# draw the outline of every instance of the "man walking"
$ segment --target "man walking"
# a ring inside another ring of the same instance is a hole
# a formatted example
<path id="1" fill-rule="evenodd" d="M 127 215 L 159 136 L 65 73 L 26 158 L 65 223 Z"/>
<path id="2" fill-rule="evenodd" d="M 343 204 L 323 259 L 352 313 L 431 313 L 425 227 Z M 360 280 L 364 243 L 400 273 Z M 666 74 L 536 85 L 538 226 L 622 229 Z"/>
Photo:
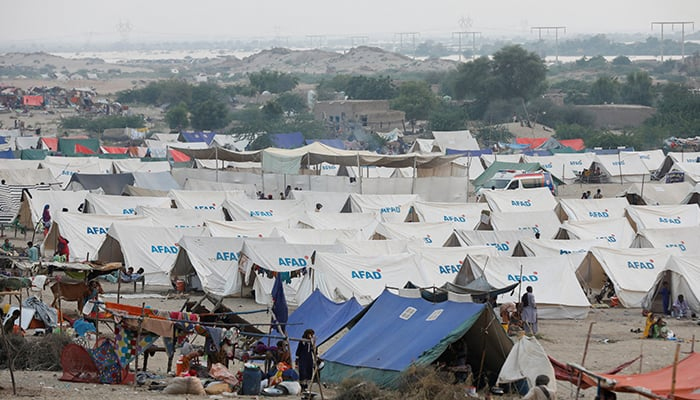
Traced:
<path id="1" fill-rule="evenodd" d="M 538 332 L 537 325 L 537 309 L 534 295 L 532 286 L 528 286 L 526 289 L 526 293 L 523 296 L 521 300 L 522 312 L 522 318 L 524 322 L 524 329 L 526 334 L 530 335 L 534 335 Z"/>

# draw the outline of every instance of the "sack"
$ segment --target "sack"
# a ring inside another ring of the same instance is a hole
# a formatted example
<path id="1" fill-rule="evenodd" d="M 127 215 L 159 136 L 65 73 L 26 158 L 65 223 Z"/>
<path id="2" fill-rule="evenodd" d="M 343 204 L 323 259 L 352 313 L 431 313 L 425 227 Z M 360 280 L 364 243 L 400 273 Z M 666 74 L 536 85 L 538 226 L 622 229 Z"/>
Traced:
<path id="1" fill-rule="evenodd" d="M 529 306 L 529 299 L 527 291 L 525 294 L 524 293 L 521 300 L 521 304 L 523 308 Z"/>
<path id="2" fill-rule="evenodd" d="M 204 388 L 199 378 L 193 377 L 175 377 L 171 382 L 163 391 L 162 393 L 169 394 L 185 394 L 202 395 L 206 395 Z"/>

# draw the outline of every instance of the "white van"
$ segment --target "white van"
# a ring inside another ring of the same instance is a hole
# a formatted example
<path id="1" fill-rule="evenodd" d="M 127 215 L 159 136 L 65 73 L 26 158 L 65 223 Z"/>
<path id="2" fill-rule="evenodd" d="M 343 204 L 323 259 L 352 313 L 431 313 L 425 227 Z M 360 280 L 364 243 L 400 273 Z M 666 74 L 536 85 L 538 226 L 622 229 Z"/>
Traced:
<path id="1" fill-rule="evenodd" d="M 500 170 L 476 192 L 477 199 L 483 191 L 490 190 L 510 190 L 525 189 L 545 187 L 549 188 L 555 196 L 555 188 L 553 179 L 550 173 L 545 171 L 533 172 L 528 172 L 521 170 Z"/>

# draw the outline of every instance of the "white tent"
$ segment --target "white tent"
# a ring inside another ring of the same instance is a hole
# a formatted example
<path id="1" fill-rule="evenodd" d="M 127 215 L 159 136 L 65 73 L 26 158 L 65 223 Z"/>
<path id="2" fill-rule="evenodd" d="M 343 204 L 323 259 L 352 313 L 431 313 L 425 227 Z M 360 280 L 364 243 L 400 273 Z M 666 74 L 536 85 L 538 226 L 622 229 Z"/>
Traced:
<path id="1" fill-rule="evenodd" d="M 241 288 L 241 278 L 237 268 L 244 239 L 242 238 L 201 237 L 185 236 L 180 239 L 178 244 L 180 248 L 171 272 L 171 276 L 185 276 L 195 272 L 199 279 L 203 290 L 207 293 L 217 296 L 228 296 L 240 292 Z"/>
<path id="2" fill-rule="evenodd" d="M 420 222 L 451 222 L 455 228 L 462 229 L 474 229 L 478 226 L 482 211 L 488 210 L 488 206 L 483 203 L 444 203 L 416 201 L 414 204 L 414 209 Z"/>
<path id="3" fill-rule="evenodd" d="M 395 168 L 384 167 L 376 166 L 364 166 L 359 168 L 355 166 L 345 166 L 345 170 L 347 171 L 347 176 L 352 177 L 375 178 L 390 178 L 395 172 Z M 343 171 L 339 171 L 340 174 Z"/>
<path id="4" fill-rule="evenodd" d="M 635 248 L 646 248 L 669 249 L 677 255 L 700 255 L 700 227 L 695 226 L 693 227 L 682 227 L 670 229 L 641 229 L 638 233 L 630 247 Z"/>
<path id="5" fill-rule="evenodd" d="M 454 234 L 454 229 L 452 224 L 448 222 L 427 222 L 405 223 L 389 223 L 385 222 L 379 224 L 376 229 L 376 233 L 387 239 L 397 239 L 412 240 L 417 239 L 423 246 L 430 247 L 442 247 L 448 245 L 459 245 Z"/>
<path id="6" fill-rule="evenodd" d="M 46 190 L 40 190 L 28 189 L 29 196 L 25 191 L 19 211 L 20 219 L 20 223 L 28 227 L 33 227 L 42 219 L 43 209 L 46 204 L 48 204 L 51 215 L 61 212 L 65 208 L 72 212 L 80 212 L 85 200 L 88 191 L 79 191 L 73 192 Z"/>
<path id="7" fill-rule="evenodd" d="M 41 160 L 33 160 L 11 159 L 2 159 L 2 165 L 1 169 L 7 170 L 10 169 L 38 169 L 41 162 Z M 36 143 L 36 138 L 34 138 L 34 139 Z"/>
<path id="8" fill-rule="evenodd" d="M 608 241 L 613 248 L 628 248 L 634 239 L 635 233 L 626 217 L 617 219 L 595 220 L 573 221 L 566 221 L 561 224 L 560 229 L 556 237 L 558 239 L 573 239 L 590 240 L 603 239 Z"/>
<path id="9" fill-rule="evenodd" d="M 5 181 L 6 185 L 24 185 L 28 186 L 37 185 L 52 185 L 59 186 L 64 182 L 56 178 L 51 170 L 47 169 L 0 169 L 0 179 Z M 68 180 L 71 178 L 68 175 Z"/>
<path id="10" fill-rule="evenodd" d="M 544 375 L 549 378 L 548 388 L 553 391 L 557 391 L 557 386 L 554 369 L 544 349 L 534 336 L 530 336 L 522 335 L 516 340 L 514 345 L 501 368 L 497 382 L 499 384 L 510 383 L 518 381 L 522 379 L 527 379 L 530 388 L 534 388 L 537 376 Z"/>
<path id="11" fill-rule="evenodd" d="M 299 220 L 301 225 L 316 229 L 356 229 L 361 231 L 363 238 L 368 239 L 373 236 L 379 223 L 379 214 L 374 212 L 362 213 L 336 213 L 306 212 L 300 216 Z"/>
<path id="12" fill-rule="evenodd" d="M 468 271 L 481 270 L 487 281 L 494 287 L 505 287 L 521 281 L 522 288 L 511 293 L 505 293 L 498 296 L 499 303 L 520 301 L 519 294 L 524 293 L 526 286 L 532 286 L 537 305 L 538 318 L 545 319 L 585 319 L 590 308 L 590 304 L 576 278 L 575 271 L 584 256 L 583 254 L 571 254 L 553 257 L 476 257 L 468 254 L 464 265 L 470 264 L 468 269 L 463 267 L 453 282 L 458 285 L 467 285 Z"/>
<path id="13" fill-rule="evenodd" d="M 215 237 L 241 237 L 264 238 L 270 237 L 276 227 L 284 228 L 290 228 L 290 221 L 219 221 L 206 219 L 206 225 L 210 234 Z"/>
<path id="14" fill-rule="evenodd" d="M 434 139 L 421 139 L 417 138 L 414 142 L 408 152 L 425 153 L 432 153 L 433 145 L 435 141 Z"/>
<path id="15" fill-rule="evenodd" d="M 48 169 L 51 173 L 54 179 L 61 183 L 65 187 L 71 179 L 72 175 L 76 173 L 93 174 L 105 174 L 112 173 L 111 168 L 111 160 L 109 160 L 109 170 L 101 164 L 97 157 L 63 157 L 47 156 L 41 163 L 41 168 Z"/>
<path id="16" fill-rule="evenodd" d="M 186 228 L 201 227 L 205 225 L 205 221 L 213 219 L 211 213 L 204 211 L 184 209 L 165 208 L 143 207 L 140 206 L 135 209 L 137 215 L 150 217 L 153 221 L 155 226 L 178 228 Z M 223 215 L 221 220 L 223 222 Z"/>
<path id="17" fill-rule="evenodd" d="M 507 212 L 520 212 L 553 211 L 558 203 L 548 188 L 534 188 L 532 189 L 508 190 L 489 190 L 483 192 L 484 197 L 489 206 L 492 211 Z"/>
<path id="18" fill-rule="evenodd" d="M 671 205 L 682 204 L 683 200 L 692 189 L 693 186 L 687 182 L 680 182 L 669 184 L 654 182 L 647 182 L 643 184 L 638 183 L 634 183 L 617 195 L 620 196 L 625 196 L 630 204 L 663 205 Z"/>
<path id="19" fill-rule="evenodd" d="M 42 254 L 49 255 L 54 253 L 57 247 L 59 234 L 69 241 L 70 261 L 88 261 L 97 259 L 97 251 L 106 236 L 110 226 L 114 222 L 144 226 L 152 225 L 153 221 L 145 217 L 129 216 L 118 216 L 98 214 L 89 214 L 63 212 L 53 214 L 52 225 L 41 246 Z"/>
<path id="20" fill-rule="evenodd" d="M 491 246 L 470 246 L 468 247 L 448 247 L 440 248 L 414 247 L 410 249 L 410 252 L 416 254 L 419 266 L 428 286 L 442 287 L 447 282 L 453 282 L 461 267 L 465 258 L 468 254 L 490 256 L 497 256 L 497 250 Z"/>
<path id="21" fill-rule="evenodd" d="M 250 198 L 255 198 L 257 189 L 255 185 L 251 183 L 239 183 L 219 182 L 193 178 L 185 178 L 183 189 L 190 191 L 232 191 L 234 192 L 241 191 L 245 192 L 246 196 Z"/>
<path id="22" fill-rule="evenodd" d="M 625 209 L 629 204 L 625 198 L 615 197 L 617 198 L 589 199 L 560 199 L 557 209 L 562 220 L 576 221 L 612 219 L 621 218 L 625 217 Z"/>
<path id="23" fill-rule="evenodd" d="M 292 244 L 335 244 L 339 239 L 360 240 L 360 231 L 349 229 L 312 229 L 290 228 L 275 228 L 270 236 L 275 237 L 281 237 L 285 239 L 285 242 Z"/>
<path id="24" fill-rule="evenodd" d="M 152 173 L 157 172 L 170 172 L 171 167 L 169 161 L 151 161 L 145 162 L 140 159 L 116 159 L 112 160 L 115 173 L 144 172 Z"/>
<path id="25" fill-rule="evenodd" d="M 581 253 L 584 254 L 588 252 L 590 248 L 595 246 L 608 247 L 609 243 L 605 240 L 600 239 L 596 240 L 566 240 L 544 239 L 527 238 L 520 240 L 513 253 L 514 256 L 539 257 L 548 257 L 561 255 Z"/>
<path id="26" fill-rule="evenodd" d="M 480 150 L 479 146 L 475 138 L 471 134 L 469 130 L 460 130 L 458 131 L 432 131 L 434 139 L 433 147 L 433 151 L 438 150 L 434 147 L 437 147 L 441 153 L 445 153 L 447 149 L 460 150 Z"/>
<path id="27" fill-rule="evenodd" d="M 640 159 L 650 173 L 654 172 L 661 167 L 664 161 L 665 157 L 663 150 L 659 149 L 654 150 L 632 152 L 638 155 Z"/>
<path id="28" fill-rule="evenodd" d="M 593 171 L 596 166 L 600 167 L 601 175 L 608 176 L 611 183 L 632 183 L 650 179 L 649 175 L 649 170 L 636 153 L 622 151 L 617 154 L 608 154 L 596 155 L 594 161 L 596 165 L 589 168 Z"/>
<path id="29" fill-rule="evenodd" d="M 143 267 L 146 284 L 170 286 L 171 282 L 169 275 L 179 251 L 178 242 L 184 236 L 206 236 L 206 228 L 186 228 L 180 229 L 149 226 L 140 226 L 116 222 L 111 225 L 104 240 L 98 250 L 98 260 L 105 262 L 123 262 L 125 267 L 132 267 L 136 270 Z"/>
<path id="30" fill-rule="evenodd" d="M 492 212 L 490 218 L 491 225 L 495 231 L 508 231 L 517 230 L 527 232 L 530 237 L 534 237 L 536 233 L 540 233 L 541 237 L 546 239 L 554 237 L 557 233 L 560 222 L 555 212 L 551 210 L 549 211 L 521 212 Z"/>
<path id="31" fill-rule="evenodd" d="M 333 254 L 318 252 L 313 266 L 315 287 L 326 297 L 336 302 L 341 302 L 355 297 L 361 305 L 367 305 L 379 296 L 386 287 L 395 287 L 402 288 L 409 281 L 420 287 L 425 287 L 427 282 L 417 261 L 417 257 L 413 254 L 377 255 Z"/>
<path id="32" fill-rule="evenodd" d="M 660 313 L 661 309 L 656 310 L 653 306 L 655 298 L 663 281 L 668 281 L 671 294 L 671 305 L 680 293 L 682 294 L 690 309 L 695 313 L 700 312 L 700 261 L 697 256 L 680 256 L 672 255 L 668 261 L 664 271 L 659 272 L 650 290 L 647 292 L 642 301 L 642 306 L 647 309 Z"/>
<path id="33" fill-rule="evenodd" d="M 402 222 L 406 221 L 408 215 L 415 201 L 419 201 L 419 196 L 410 194 L 402 195 L 364 195 L 352 193 L 350 196 L 351 208 L 354 213 L 368 213 L 373 212 L 379 214 L 383 221 L 388 222 Z"/>
<path id="34" fill-rule="evenodd" d="M 511 163 L 522 163 L 522 154 L 498 154 L 492 153 L 494 154 L 482 154 L 480 157 L 482 161 L 486 168 L 490 167 L 495 161 Z"/>
<path id="35" fill-rule="evenodd" d="M 168 197 L 172 198 L 179 209 L 190 209 L 208 211 L 217 216 L 212 219 L 220 220 L 223 215 L 223 204 L 228 199 L 245 198 L 246 194 L 242 191 L 201 191 L 179 190 L 172 190 L 168 193 Z"/>
<path id="36" fill-rule="evenodd" d="M 113 215 L 132 215 L 136 213 L 136 207 L 143 206 L 157 208 L 170 208 L 172 204 L 172 200 L 168 197 L 127 196 L 109 195 L 88 193 L 85 199 L 87 207 L 87 213 Z"/>
<path id="37" fill-rule="evenodd" d="M 665 269 L 671 254 L 668 249 L 650 249 L 646 248 L 620 249 L 593 247 L 579 265 L 577 271 L 577 276 L 584 288 L 598 294 L 603 287 L 607 277 L 612 281 L 616 294 L 622 306 L 632 308 L 642 306 L 642 300 L 653 284 L 659 272 Z"/>
<path id="38" fill-rule="evenodd" d="M 292 190 L 288 198 L 302 201 L 304 210 L 308 212 L 315 212 L 317 202 L 323 206 L 319 212 L 324 213 L 340 213 L 345 207 L 349 198 L 349 194 L 346 192 L 331 192 L 309 191 L 304 191 Z"/>
<path id="39" fill-rule="evenodd" d="M 299 306 L 313 291 L 307 272 L 312 263 L 313 257 L 316 252 L 339 253 L 343 251 L 342 247 L 338 245 L 303 244 L 292 244 L 259 240 L 246 240 L 241 253 L 248 259 L 245 264 L 247 282 L 249 274 L 255 274 L 255 280 L 253 286 L 255 293 L 255 301 L 259 304 L 272 304 L 271 294 L 274 283 L 274 278 L 270 272 L 284 273 L 283 285 L 286 301 L 291 306 Z"/>
<path id="40" fill-rule="evenodd" d="M 539 163 L 543 169 L 549 171 L 552 175 L 566 184 L 571 184 L 575 182 L 577 178 L 584 169 L 591 165 L 594 160 L 595 153 L 558 153 L 551 156 L 533 156 L 523 155 L 522 158 L 525 163 Z"/>
<path id="41" fill-rule="evenodd" d="M 450 176 L 461 176 L 468 177 L 469 180 L 472 181 L 479 177 L 484 171 L 484 168 L 480 157 L 476 156 L 464 156 L 466 157 L 461 157 L 453 161 L 450 165 Z"/>
<path id="42" fill-rule="evenodd" d="M 235 199 L 228 199 L 224 204 L 224 208 L 230 217 L 236 221 L 247 221 L 256 220 L 263 221 L 298 220 L 300 215 L 303 213 L 304 205 L 301 200 L 254 200 L 246 198 L 239 198 Z"/>
<path id="43" fill-rule="evenodd" d="M 671 229 L 681 227 L 692 227 L 700 225 L 700 207 L 694 204 L 688 204 L 686 205 L 648 206 L 628 206 L 626 210 L 629 218 L 633 223 L 633 227 L 638 231 L 642 229 Z"/>
<path id="44" fill-rule="evenodd" d="M 531 233 L 524 231 L 482 231 L 460 230 L 456 230 L 457 237 L 463 244 L 463 246 L 491 246 L 495 247 L 499 255 L 504 256 L 508 256 L 512 255 L 514 248 L 521 239 L 531 237 Z"/>
<path id="45" fill-rule="evenodd" d="M 358 240 L 338 239 L 338 243 L 342 246 L 344 250 L 347 254 L 366 255 L 374 255 L 378 256 L 383 255 L 407 253 L 409 248 L 422 248 L 419 243 L 414 243 L 414 241 L 402 240 Z"/>

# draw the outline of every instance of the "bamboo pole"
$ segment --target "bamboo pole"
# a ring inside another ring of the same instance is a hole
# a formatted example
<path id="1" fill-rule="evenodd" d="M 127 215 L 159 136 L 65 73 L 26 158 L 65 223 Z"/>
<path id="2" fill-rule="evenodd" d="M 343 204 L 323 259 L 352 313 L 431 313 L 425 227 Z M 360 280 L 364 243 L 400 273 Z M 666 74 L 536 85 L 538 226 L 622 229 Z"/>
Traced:
<path id="1" fill-rule="evenodd" d="M 140 343 L 142 331 L 142 325 L 145 313 L 145 302 L 142 302 L 141 315 L 138 321 L 138 326 L 136 343 L 137 349 L 135 358 L 134 371 L 134 379 L 132 383 L 133 387 L 136 383 L 136 374 L 138 371 L 138 362 L 139 358 L 138 347 Z"/>
<path id="2" fill-rule="evenodd" d="M 674 359 L 672 374 L 671 389 L 669 394 L 669 398 L 672 400 L 676 397 L 674 395 L 675 391 L 676 381 L 677 372 L 677 368 L 679 357 L 681 343 L 677 343 L 675 352 Z"/>
<path id="3" fill-rule="evenodd" d="M 585 362 L 589 345 L 593 326 L 596 322 L 591 322 L 589 326 L 589 328 L 586 339 L 581 365 L 582 367 L 585 366 Z M 577 385 L 576 398 L 578 398 L 579 397 L 581 381 L 582 379 L 582 373 L 580 370 L 578 374 Z"/>
<path id="4" fill-rule="evenodd" d="M 315 379 L 318 384 L 319 388 L 319 393 L 321 397 L 321 400 L 324 400 L 323 387 L 320 377 L 320 371 L 318 368 L 318 352 L 317 348 L 315 344 L 315 340 L 311 340 L 310 344 L 311 344 L 313 351 L 312 350 L 313 366 L 314 367 L 312 377 L 312 381 L 309 386 L 310 388 L 313 383 Z"/>

